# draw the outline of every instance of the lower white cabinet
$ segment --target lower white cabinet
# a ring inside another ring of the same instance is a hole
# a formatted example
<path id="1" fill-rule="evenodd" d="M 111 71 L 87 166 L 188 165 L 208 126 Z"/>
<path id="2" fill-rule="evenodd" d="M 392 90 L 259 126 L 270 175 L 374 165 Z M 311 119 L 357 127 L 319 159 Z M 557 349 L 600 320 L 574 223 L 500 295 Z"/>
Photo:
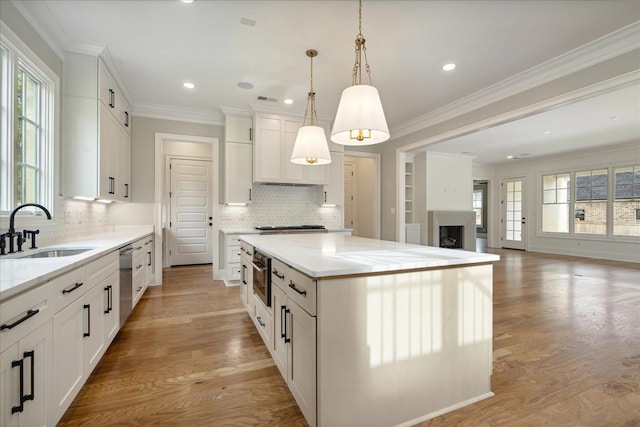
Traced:
<path id="1" fill-rule="evenodd" d="M 251 260 L 253 256 L 253 247 L 243 242 L 241 242 L 240 252 L 241 250 L 240 281 L 240 287 L 241 301 L 250 314 L 253 310 L 254 301 L 253 298 L 253 269 Z"/>
<path id="2" fill-rule="evenodd" d="M 53 414 L 51 406 L 52 368 L 52 322 L 50 318 L 46 323 L 40 325 L 0 354 L 0 425 L 4 427 L 25 427 L 54 425 Z"/>

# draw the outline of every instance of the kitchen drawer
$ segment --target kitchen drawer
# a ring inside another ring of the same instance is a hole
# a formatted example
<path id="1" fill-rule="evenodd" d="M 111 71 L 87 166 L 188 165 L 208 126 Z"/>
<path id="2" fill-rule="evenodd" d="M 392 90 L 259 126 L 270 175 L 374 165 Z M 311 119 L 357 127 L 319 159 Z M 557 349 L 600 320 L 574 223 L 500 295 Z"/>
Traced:
<path id="1" fill-rule="evenodd" d="M 227 250 L 227 263 L 235 263 L 240 262 L 241 253 L 240 248 L 239 246 L 234 246 L 232 247 L 228 247 Z"/>
<path id="2" fill-rule="evenodd" d="M 0 303 L 0 353 L 10 347 L 38 327 L 53 317 L 52 302 L 52 292 L 48 282 L 34 289 Z"/>
<path id="3" fill-rule="evenodd" d="M 244 253 L 249 256 L 250 260 L 253 256 L 253 252 L 254 248 L 249 244 L 245 242 L 240 242 L 241 249 L 241 253 Z"/>
<path id="4" fill-rule="evenodd" d="M 316 316 L 316 280 L 313 279 L 290 267 L 289 266 L 286 275 L 285 285 L 284 289 L 288 297 L 295 301 L 297 304 L 311 315 Z"/>
<path id="5" fill-rule="evenodd" d="M 94 286 L 102 282 L 113 273 L 119 271 L 119 254 L 117 250 L 104 256 L 86 265 L 87 289 L 91 289 Z"/>
<path id="6" fill-rule="evenodd" d="M 254 300 L 252 318 L 253 321 L 268 349 L 272 350 L 273 346 L 274 333 L 273 318 L 268 308 L 264 304 L 260 298 L 254 294 L 253 296 Z"/>
<path id="7" fill-rule="evenodd" d="M 286 288 L 288 283 L 288 279 L 290 267 L 278 260 L 272 257 L 271 266 L 271 279 L 272 283 L 276 284 L 283 292 Z"/>
<path id="8" fill-rule="evenodd" d="M 147 253 L 143 251 L 134 252 L 132 259 L 132 273 L 134 276 L 138 273 L 142 271 L 147 264 L 148 259 L 147 258 Z"/>
<path id="9" fill-rule="evenodd" d="M 240 246 L 241 244 L 240 240 L 239 239 L 239 235 L 235 234 L 233 235 L 228 235 L 227 238 L 227 246 Z"/>
<path id="10" fill-rule="evenodd" d="M 146 276 L 142 270 L 137 274 L 134 272 L 132 279 L 132 302 L 133 300 L 132 306 L 135 307 L 135 306 L 142 295 L 144 293 Z M 135 267 L 134 270 L 135 272 Z"/>
<path id="11" fill-rule="evenodd" d="M 230 263 L 227 268 L 229 272 L 228 275 L 229 280 L 239 280 L 241 277 L 241 264 L 239 263 Z"/>
<path id="12" fill-rule="evenodd" d="M 52 294 L 52 313 L 55 315 L 88 291 L 89 287 L 87 283 L 85 267 L 81 267 L 54 279 L 46 285 L 50 287 Z"/>

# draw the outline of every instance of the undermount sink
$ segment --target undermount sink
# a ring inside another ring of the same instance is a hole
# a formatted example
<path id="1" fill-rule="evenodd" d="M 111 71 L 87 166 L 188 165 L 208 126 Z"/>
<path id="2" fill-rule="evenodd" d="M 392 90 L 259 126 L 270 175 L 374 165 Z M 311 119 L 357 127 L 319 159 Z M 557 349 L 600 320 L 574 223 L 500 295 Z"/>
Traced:
<path id="1" fill-rule="evenodd" d="M 51 258 L 71 256 L 80 254 L 93 249 L 94 248 L 51 248 L 47 249 L 44 249 L 40 251 L 32 253 L 28 253 L 17 257 L 19 258 Z"/>

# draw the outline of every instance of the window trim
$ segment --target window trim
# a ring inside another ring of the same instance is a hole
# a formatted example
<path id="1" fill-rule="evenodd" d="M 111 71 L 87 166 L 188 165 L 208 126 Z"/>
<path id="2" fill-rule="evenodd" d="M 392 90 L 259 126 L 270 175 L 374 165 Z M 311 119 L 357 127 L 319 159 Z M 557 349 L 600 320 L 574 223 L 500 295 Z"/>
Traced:
<path id="1" fill-rule="evenodd" d="M 60 155 L 59 127 L 60 107 L 60 77 L 26 45 L 4 22 L 0 20 L 0 41 L 7 48 L 9 79 L 17 79 L 16 73 L 19 65 L 25 70 L 38 76 L 44 86 L 42 89 L 45 93 L 41 108 L 44 112 L 42 116 L 41 125 L 48 141 L 43 144 L 43 157 L 41 165 L 43 172 L 43 182 L 40 189 L 45 193 L 43 202 L 53 216 L 54 222 L 60 209 L 59 187 L 60 175 L 60 168 L 56 167 L 59 163 Z M 14 187 L 16 170 L 8 171 L 7 162 L 11 158 L 11 165 L 15 166 L 14 161 L 13 144 L 6 144 L 0 153 L 2 164 L 0 168 L 0 177 L 3 183 L 0 189 L 8 200 L 0 205 L 0 216 L 3 220 L 8 219 L 11 207 L 15 200 Z M 0 97 L 8 99 L 7 107 L 11 109 L 8 126 L 3 125 L 4 134 L 0 136 L 8 141 L 13 141 L 15 137 L 15 122 L 17 115 L 17 95 L 15 90 L 5 94 L 6 88 L 1 88 Z M 44 222 L 46 218 L 31 215 L 29 211 L 21 211 L 19 215 L 28 215 L 32 223 Z"/>
<path id="2" fill-rule="evenodd" d="M 538 217 L 536 228 L 536 236 L 543 238 L 555 238 L 559 239 L 625 243 L 636 243 L 640 242 L 640 236 L 622 236 L 613 234 L 613 208 L 614 194 L 613 190 L 614 180 L 613 174 L 615 169 L 625 168 L 638 166 L 638 162 L 635 161 L 631 163 L 613 163 L 606 166 L 594 165 L 576 168 L 539 172 L 537 173 L 536 198 L 536 213 Z M 575 174 L 581 172 L 597 170 L 602 170 L 607 169 L 609 186 L 608 190 L 607 235 L 597 234 L 576 234 L 574 230 L 574 223 L 571 213 L 575 211 Z M 544 176 L 561 174 L 569 172 L 571 181 L 570 187 L 571 197 L 569 205 L 569 233 L 542 231 L 542 225 L 543 187 L 542 180 Z"/>

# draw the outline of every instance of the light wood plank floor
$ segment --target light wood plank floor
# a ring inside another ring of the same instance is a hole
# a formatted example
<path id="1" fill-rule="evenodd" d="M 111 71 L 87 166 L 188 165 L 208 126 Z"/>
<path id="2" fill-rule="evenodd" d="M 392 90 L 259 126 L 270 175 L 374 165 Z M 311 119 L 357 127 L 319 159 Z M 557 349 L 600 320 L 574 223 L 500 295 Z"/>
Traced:
<path id="1" fill-rule="evenodd" d="M 636 264 L 501 250 L 489 250 L 502 256 L 494 272 L 494 373 L 492 379 L 493 397 L 426 422 L 422 426 L 640 426 L 640 265 Z M 305 421 L 249 318 L 241 306 L 238 287 L 226 288 L 222 282 L 211 280 L 211 266 L 189 266 L 164 270 L 164 286 L 149 288 L 127 323 L 61 421 L 60 426 L 154 425 L 181 426 L 305 426 Z"/>

